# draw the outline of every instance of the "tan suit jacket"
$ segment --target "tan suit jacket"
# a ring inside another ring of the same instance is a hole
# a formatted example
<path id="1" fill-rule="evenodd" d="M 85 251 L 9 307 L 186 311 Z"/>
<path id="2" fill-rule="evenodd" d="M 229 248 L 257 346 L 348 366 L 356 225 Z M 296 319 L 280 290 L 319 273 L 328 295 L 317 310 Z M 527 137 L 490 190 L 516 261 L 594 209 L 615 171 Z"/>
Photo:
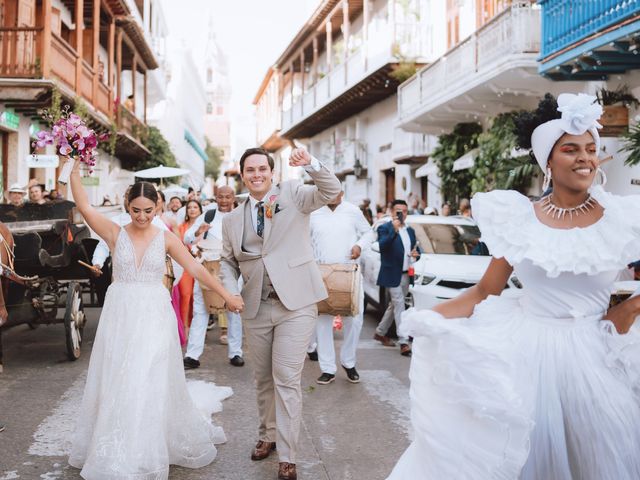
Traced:
<path id="1" fill-rule="evenodd" d="M 309 214 L 334 199 L 341 191 L 340 180 L 323 165 L 318 171 L 307 171 L 316 185 L 304 185 L 297 181 L 286 181 L 274 187 L 263 200 L 268 201 L 270 196 L 277 195 L 272 218 L 266 220 L 261 254 L 245 252 L 242 247 L 246 210 L 251 208 L 249 200 L 224 217 L 222 224 L 223 250 L 221 261 L 221 274 L 224 287 L 233 293 L 239 293 L 237 283 L 240 272 L 244 283 L 241 294 L 245 303 L 243 318 L 250 319 L 256 316 L 259 308 L 265 267 L 274 289 L 283 305 L 289 310 L 297 310 L 327 298 L 327 294 L 320 271 L 314 260 L 309 231 Z"/>

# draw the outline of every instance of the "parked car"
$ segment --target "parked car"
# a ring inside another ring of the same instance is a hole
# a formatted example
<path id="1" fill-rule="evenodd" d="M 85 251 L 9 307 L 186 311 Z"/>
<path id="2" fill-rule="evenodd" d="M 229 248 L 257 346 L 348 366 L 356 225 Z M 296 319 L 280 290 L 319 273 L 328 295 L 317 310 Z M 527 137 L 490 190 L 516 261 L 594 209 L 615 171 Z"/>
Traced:
<path id="1" fill-rule="evenodd" d="M 407 302 L 419 308 L 430 308 L 441 302 L 455 297 L 478 282 L 488 267 L 491 258 L 485 248 L 479 245 L 480 232 L 474 220 L 467 217 L 453 216 L 445 217 L 426 215 L 408 215 L 406 223 L 415 230 L 418 243 L 423 253 L 420 259 L 414 265 L 415 275 L 414 284 L 410 289 Z M 379 246 L 376 242 L 362 253 L 361 261 L 365 296 L 365 305 L 372 305 L 381 315 L 386 309 L 389 299 L 387 290 L 376 285 L 380 264 Z M 521 286 L 514 275 L 505 286 L 515 294 Z"/>

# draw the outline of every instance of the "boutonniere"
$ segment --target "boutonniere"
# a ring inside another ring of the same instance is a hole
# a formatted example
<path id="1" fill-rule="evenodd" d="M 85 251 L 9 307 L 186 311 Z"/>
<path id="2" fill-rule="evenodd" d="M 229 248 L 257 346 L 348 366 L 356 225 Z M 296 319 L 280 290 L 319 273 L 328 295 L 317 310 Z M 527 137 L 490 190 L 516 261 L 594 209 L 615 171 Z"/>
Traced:
<path id="1" fill-rule="evenodd" d="M 274 213 L 277 213 L 278 209 L 278 205 L 276 204 L 277 196 L 278 195 L 271 195 L 268 200 L 264 205 L 265 207 L 265 216 L 270 219 L 273 217 Z"/>

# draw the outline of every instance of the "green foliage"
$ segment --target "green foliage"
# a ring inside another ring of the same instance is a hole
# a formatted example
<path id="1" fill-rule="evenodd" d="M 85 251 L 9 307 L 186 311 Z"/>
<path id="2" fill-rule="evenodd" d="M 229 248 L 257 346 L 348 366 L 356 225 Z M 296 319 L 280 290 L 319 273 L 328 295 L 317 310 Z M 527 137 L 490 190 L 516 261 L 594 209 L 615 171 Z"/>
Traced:
<path id="1" fill-rule="evenodd" d="M 80 97 L 75 97 L 74 101 L 75 105 L 74 104 L 73 112 L 81 118 L 85 123 L 90 123 L 91 119 L 87 106 L 83 99 Z"/>
<path id="2" fill-rule="evenodd" d="M 640 164 L 640 124 L 636 124 L 628 128 L 626 132 L 621 135 L 622 145 L 619 152 L 628 152 L 628 156 L 625 161 L 625 165 L 630 166 L 635 166 Z"/>
<path id="3" fill-rule="evenodd" d="M 410 78 L 415 74 L 417 70 L 417 66 L 415 62 L 411 61 L 401 61 L 393 70 L 389 75 L 401 84 Z"/>
<path id="4" fill-rule="evenodd" d="M 511 155 L 516 145 L 516 136 L 514 132 L 514 118 L 518 116 L 520 112 L 501 113 L 492 120 L 491 127 L 485 132 L 478 135 L 478 145 L 479 151 L 472 170 L 473 179 L 471 183 L 472 193 L 481 192 L 497 189 L 514 189 L 522 191 L 530 185 L 532 175 L 536 172 L 535 167 L 531 162 L 529 155 L 515 157 Z"/>
<path id="5" fill-rule="evenodd" d="M 139 170 L 156 167 L 162 165 L 170 167 L 177 167 L 176 159 L 170 148 L 169 144 L 157 127 L 151 126 L 148 129 L 148 134 L 145 140 L 145 146 L 151 153 L 147 158 L 136 164 L 136 169 Z"/>
<path id="6" fill-rule="evenodd" d="M 51 105 L 48 110 L 51 117 L 53 123 L 61 118 L 62 114 L 62 96 L 60 90 L 55 86 L 53 86 L 51 94 Z"/>
<path id="7" fill-rule="evenodd" d="M 482 131 L 481 125 L 475 123 L 461 123 L 456 125 L 451 133 L 440 135 L 438 139 L 439 143 L 432 155 L 434 162 L 438 168 L 441 184 L 440 189 L 445 201 L 456 205 L 460 198 L 469 197 L 471 192 L 471 184 L 473 177 L 471 170 L 453 171 L 453 163 L 460 157 L 469 151 L 477 147 L 478 143 L 478 136 Z"/>
<path id="8" fill-rule="evenodd" d="M 604 88 L 599 89 L 596 95 L 598 103 L 604 106 L 614 105 L 620 103 L 627 107 L 633 106 L 634 108 L 638 108 L 640 102 L 631 92 L 628 86 L 624 84 L 613 90 L 608 90 Z"/>
<path id="9" fill-rule="evenodd" d="M 213 146 L 208 138 L 205 138 L 206 144 L 205 152 L 208 156 L 208 160 L 205 165 L 205 177 L 211 177 L 217 179 L 220 174 L 220 168 L 222 163 L 223 157 L 223 152 L 220 148 Z"/>

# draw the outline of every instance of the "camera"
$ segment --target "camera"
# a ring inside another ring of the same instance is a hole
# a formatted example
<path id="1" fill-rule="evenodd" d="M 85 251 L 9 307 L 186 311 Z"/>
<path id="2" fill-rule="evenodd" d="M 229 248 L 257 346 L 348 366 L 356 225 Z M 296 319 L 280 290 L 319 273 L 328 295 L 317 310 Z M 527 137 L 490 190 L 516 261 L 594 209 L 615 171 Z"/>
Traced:
<path id="1" fill-rule="evenodd" d="M 397 213 L 396 211 L 396 216 L 398 220 L 402 223 L 403 221 L 403 212 L 399 211 Z"/>

